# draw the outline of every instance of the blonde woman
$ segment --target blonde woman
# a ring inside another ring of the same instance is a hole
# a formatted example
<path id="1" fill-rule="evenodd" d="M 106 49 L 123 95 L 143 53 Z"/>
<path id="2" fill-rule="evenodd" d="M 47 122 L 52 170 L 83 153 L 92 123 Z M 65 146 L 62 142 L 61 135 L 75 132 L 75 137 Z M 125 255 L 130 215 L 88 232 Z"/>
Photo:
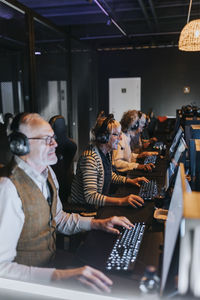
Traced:
<path id="1" fill-rule="evenodd" d="M 117 149 L 114 149 L 113 154 L 113 164 L 119 172 L 126 172 L 130 170 L 136 169 L 148 171 L 151 171 L 154 166 L 152 163 L 148 164 L 140 164 L 136 162 L 137 158 L 143 158 L 147 156 L 153 155 L 157 155 L 159 153 L 155 152 L 143 152 L 139 154 L 137 154 L 133 152 L 131 152 L 131 145 L 130 147 L 131 139 L 134 138 L 140 131 L 140 121 L 138 113 L 136 110 L 129 110 L 123 114 L 121 121 L 120 121 L 122 129 L 121 141 L 118 145 Z"/>
<path id="2" fill-rule="evenodd" d="M 102 112 L 97 119 L 96 123 L 92 131 L 93 138 L 92 143 L 88 148 L 80 157 L 77 166 L 76 174 L 72 184 L 71 197 L 71 201 L 74 203 L 88 204 L 98 206 L 96 207 L 107 205 L 130 205 L 134 207 L 142 206 L 144 202 L 142 198 L 136 195 L 132 194 L 125 197 L 111 197 L 109 194 L 110 183 L 124 184 L 129 183 L 140 187 L 140 181 L 149 181 L 144 177 L 140 177 L 135 179 L 131 179 L 118 175 L 112 171 L 111 151 L 115 149 L 116 150 L 121 139 L 121 126 L 119 122 L 115 120 L 112 114 L 111 114 L 106 118 Z"/>

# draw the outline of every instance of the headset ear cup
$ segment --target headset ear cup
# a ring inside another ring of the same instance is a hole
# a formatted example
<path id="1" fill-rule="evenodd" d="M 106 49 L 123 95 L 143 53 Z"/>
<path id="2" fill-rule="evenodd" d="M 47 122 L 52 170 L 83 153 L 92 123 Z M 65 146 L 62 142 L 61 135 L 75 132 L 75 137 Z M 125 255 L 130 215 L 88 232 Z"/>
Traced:
<path id="1" fill-rule="evenodd" d="M 103 133 L 102 134 L 97 136 L 96 139 L 99 143 L 104 144 L 108 143 L 109 139 L 109 133 L 107 132 Z"/>
<path id="2" fill-rule="evenodd" d="M 108 124 L 112 121 L 114 121 L 114 116 L 113 114 L 109 114 L 107 118 L 105 119 L 100 127 L 95 134 L 97 142 L 102 143 L 100 144 L 104 144 L 108 143 L 110 135 L 110 134 L 108 130 Z"/>
<path id="3" fill-rule="evenodd" d="M 16 155 L 21 156 L 28 154 L 30 151 L 30 146 L 28 138 L 22 133 L 20 132 L 12 132 L 8 137 L 8 139 L 10 147 L 11 152 Z"/>

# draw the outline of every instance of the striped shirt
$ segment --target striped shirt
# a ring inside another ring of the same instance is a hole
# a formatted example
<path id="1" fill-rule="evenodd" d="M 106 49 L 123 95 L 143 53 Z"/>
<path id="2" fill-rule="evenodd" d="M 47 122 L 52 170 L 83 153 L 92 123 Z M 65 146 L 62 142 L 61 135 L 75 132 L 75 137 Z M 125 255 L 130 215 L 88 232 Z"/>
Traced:
<path id="1" fill-rule="evenodd" d="M 90 148 L 83 152 L 79 159 L 77 166 L 76 174 L 72 183 L 71 196 L 71 201 L 74 203 L 88 204 L 98 206 L 96 207 L 105 205 L 105 200 L 106 196 L 102 194 L 104 183 L 104 170 L 102 160 L 99 152 L 97 146 L 90 146 Z M 112 183 L 118 184 L 122 184 L 126 183 L 126 177 L 117 174 L 112 171 Z"/>

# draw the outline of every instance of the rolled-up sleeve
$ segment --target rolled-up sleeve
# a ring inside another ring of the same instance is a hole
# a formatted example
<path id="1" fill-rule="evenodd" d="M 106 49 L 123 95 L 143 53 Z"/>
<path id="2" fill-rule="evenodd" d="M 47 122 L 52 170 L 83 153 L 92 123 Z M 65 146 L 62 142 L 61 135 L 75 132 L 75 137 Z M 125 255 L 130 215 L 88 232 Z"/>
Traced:
<path id="1" fill-rule="evenodd" d="M 51 167 L 49 167 L 53 180 L 57 190 L 57 202 L 56 215 L 55 220 L 57 228 L 58 231 L 64 234 L 69 235 L 77 233 L 81 231 L 87 231 L 91 230 L 91 219 L 93 218 L 87 217 L 83 217 L 78 214 L 72 213 L 72 214 L 64 212 L 63 209 L 62 204 L 59 197 L 59 185 L 56 177 Z"/>
<path id="2" fill-rule="evenodd" d="M 91 219 L 93 218 L 87 217 L 83 217 L 78 214 L 71 214 L 67 213 L 62 210 L 62 205 L 59 199 L 58 198 L 57 208 L 57 212 L 55 220 L 57 225 L 57 230 L 62 233 L 68 235 L 74 234 L 79 232 L 82 231 L 87 231 L 91 230 Z"/>
<path id="3" fill-rule="evenodd" d="M 137 168 L 139 164 L 136 162 L 136 158 L 137 156 L 131 154 L 131 152 L 126 148 L 130 147 L 127 145 L 122 149 L 118 144 L 118 149 L 113 151 L 113 155 L 112 158 L 113 164 L 116 168 L 119 171 L 124 172 L 135 169 Z"/>

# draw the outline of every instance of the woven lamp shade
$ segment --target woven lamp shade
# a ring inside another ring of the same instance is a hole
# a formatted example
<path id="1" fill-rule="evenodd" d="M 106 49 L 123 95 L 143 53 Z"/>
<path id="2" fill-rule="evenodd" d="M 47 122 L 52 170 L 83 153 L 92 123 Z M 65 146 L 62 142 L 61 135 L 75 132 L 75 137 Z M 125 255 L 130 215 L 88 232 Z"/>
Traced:
<path id="1" fill-rule="evenodd" d="M 200 19 L 196 19 L 198 20 L 194 20 L 185 25 L 181 32 L 179 39 L 179 50 L 186 51 L 200 51 Z"/>

